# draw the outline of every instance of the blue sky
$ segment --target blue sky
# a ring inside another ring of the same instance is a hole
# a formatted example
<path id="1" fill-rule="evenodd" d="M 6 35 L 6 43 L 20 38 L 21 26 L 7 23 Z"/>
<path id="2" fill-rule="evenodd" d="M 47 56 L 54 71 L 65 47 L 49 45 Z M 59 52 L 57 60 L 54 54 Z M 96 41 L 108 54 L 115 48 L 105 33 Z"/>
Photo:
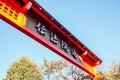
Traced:
<path id="1" fill-rule="evenodd" d="M 109 67 L 112 61 L 120 62 L 120 0 L 73 0 L 69 1 L 67 0 L 35 0 L 45 9 L 56 19 L 78 39 L 84 44 L 99 57 L 103 60 L 103 64 L 99 68 L 105 69 L 109 69 Z M 0 20 L 0 37 L 1 35 L 0 42 L 0 55 L 1 53 L 0 60 L 0 66 L 1 64 L 0 73 L 0 78 L 1 80 L 3 76 L 5 76 L 7 70 L 10 64 L 16 60 L 21 56 L 25 55 L 29 56 L 32 60 L 38 64 L 42 64 L 41 61 L 43 58 L 47 58 L 50 60 L 55 60 L 60 58 L 60 57 L 40 44 L 30 38 L 14 28 L 6 23 L 4 21 Z"/>

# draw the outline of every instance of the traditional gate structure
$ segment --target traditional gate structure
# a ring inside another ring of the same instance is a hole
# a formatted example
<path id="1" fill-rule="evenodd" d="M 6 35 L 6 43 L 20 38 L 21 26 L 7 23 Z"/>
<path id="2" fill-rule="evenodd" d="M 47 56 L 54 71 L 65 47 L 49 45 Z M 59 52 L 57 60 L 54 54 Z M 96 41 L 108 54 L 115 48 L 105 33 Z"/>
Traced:
<path id="1" fill-rule="evenodd" d="M 41 44 L 45 46 L 49 49 L 53 51 L 54 52 L 67 60 L 81 69 L 89 74 L 93 77 L 95 77 L 94 79 L 96 80 L 97 75 L 96 68 L 94 68 L 102 63 L 102 60 L 100 59 L 91 51 L 83 44 L 77 39 L 67 30 L 55 19 L 46 11 L 35 1 L 33 0 L 0 0 L 0 18 L 17 29 L 30 37 Z"/>

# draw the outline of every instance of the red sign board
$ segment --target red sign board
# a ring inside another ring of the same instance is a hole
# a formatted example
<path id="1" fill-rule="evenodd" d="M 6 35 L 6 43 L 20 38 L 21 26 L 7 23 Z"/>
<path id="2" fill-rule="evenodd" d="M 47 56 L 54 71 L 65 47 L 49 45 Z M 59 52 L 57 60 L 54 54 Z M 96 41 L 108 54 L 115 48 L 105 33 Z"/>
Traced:
<path id="1" fill-rule="evenodd" d="M 102 61 L 91 51 L 83 44 L 77 39 L 67 30 L 56 20 L 48 13 L 38 4 L 35 1 L 31 0 L 0 0 L 0 18 L 10 24 L 14 27 L 21 31 L 33 39 L 45 46 L 49 49 L 53 51 L 59 55 L 75 65 L 81 69 L 88 73 L 92 76 L 95 77 L 96 75 L 96 71 L 95 66 L 99 65 Z"/>

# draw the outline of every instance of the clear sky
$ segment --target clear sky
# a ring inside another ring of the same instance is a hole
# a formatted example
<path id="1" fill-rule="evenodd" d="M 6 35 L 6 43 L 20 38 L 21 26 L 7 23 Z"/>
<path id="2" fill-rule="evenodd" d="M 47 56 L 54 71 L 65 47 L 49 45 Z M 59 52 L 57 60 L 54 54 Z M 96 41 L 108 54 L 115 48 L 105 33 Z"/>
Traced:
<path id="1" fill-rule="evenodd" d="M 103 62 L 102 66 L 99 67 L 103 69 L 108 69 L 112 61 L 120 62 L 120 0 L 70 0 L 35 0 L 45 9 L 56 19 L 78 39 L 84 44 L 99 57 L 103 60 Z M 20 56 L 25 55 L 29 56 L 32 60 L 38 64 L 42 64 L 41 61 L 43 58 L 47 58 L 50 60 L 55 60 L 60 58 L 60 57 L 40 44 L 30 38 L 14 28 L 6 23 L 4 21 L 0 20 L 0 37 L 1 35 L 0 42 L 0 78 L 1 80 L 3 76 L 5 76 L 7 70 L 10 64 L 19 58 Z"/>

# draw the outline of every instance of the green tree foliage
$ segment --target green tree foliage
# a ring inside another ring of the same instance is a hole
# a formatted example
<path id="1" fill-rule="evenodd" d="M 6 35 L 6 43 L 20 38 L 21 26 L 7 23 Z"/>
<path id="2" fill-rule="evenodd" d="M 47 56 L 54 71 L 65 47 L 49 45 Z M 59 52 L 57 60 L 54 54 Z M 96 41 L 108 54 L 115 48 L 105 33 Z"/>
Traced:
<path id="1" fill-rule="evenodd" d="M 74 66 L 70 63 L 66 62 L 68 61 L 63 60 L 49 61 L 46 59 L 44 59 L 43 62 L 42 68 L 42 72 L 44 76 L 44 79 L 47 80 L 92 80 L 92 78 L 87 74 L 75 66 Z"/>
<path id="2" fill-rule="evenodd" d="M 12 65 L 11 64 L 7 72 L 7 74 L 3 80 L 92 80 L 94 79 L 89 76 L 91 75 L 89 75 L 75 66 L 74 66 L 70 63 L 67 62 L 67 61 L 60 59 L 62 60 L 58 60 L 48 61 L 47 59 L 43 59 L 43 63 L 40 67 L 39 69 L 38 66 L 27 57 L 23 56 L 25 57 L 21 57 L 19 60 L 15 61 Z M 98 80 L 120 80 L 120 65 L 119 65 L 114 62 L 113 62 L 110 67 L 109 70 L 99 70 L 98 73 Z"/>
<path id="3" fill-rule="evenodd" d="M 18 60 L 13 63 L 9 68 L 7 72 L 7 74 L 5 78 L 2 80 L 42 80 L 42 76 L 39 69 L 35 63 L 30 60 L 28 59 L 30 58 L 28 58 L 24 56 L 25 57 L 22 57 Z"/>
<path id="4" fill-rule="evenodd" d="M 119 65 L 114 62 L 113 62 L 111 66 L 110 65 L 109 75 L 111 79 L 116 80 L 120 80 L 120 65 Z"/>
<path id="5" fill-rule="evenodd" d="M 68 67 L 68 63 L 66 61 L 62 60 L 48 61 L 46 58 L 45 60 L 44 58 L 43 63 L 41 70 L 42 69 L 43 76 L 44 74 L 44 79 L 47 80 L 68 80 L 64 73 L 66 68 Z"/>
<path id="6" fill-rule="evenodd" d="M 43 66 L 42 71 L 45 78 L 45 80 L 93 80 L 93 78 L 88 74 L 78 68 L 70 63 L 67 62 L 63 60 L 51 61 L 49 61 L 45 59 L 43 61 Z M 98 80 L 120 80 L 120 65 L 119 65 L 114 62 L 113 62 L 110 67 L 109 70 L 98 70 Z"/>
<path id="7" fill-rule="evenodd" d="M 120 80 L 120 65 L 116 64 L 118 63 L 113 62 L 110 67 L 109 70 L 102 70 L 98 71 L 98 76 L 99 80 Z"/>
<path id="8" fill-rule="evenodd" d="M 71 77 L 72 75 L 72 80 L 93 80 L 93 78 L 89 75 L 77 67 L 71 64 L 68 66 L 70 70 L 69 71 Z"/>
<path id="9" fill-rule="evenodd" d="M 108 71 L 98 71 L 98 80 L 110 80 L 108 73 Z"/>

